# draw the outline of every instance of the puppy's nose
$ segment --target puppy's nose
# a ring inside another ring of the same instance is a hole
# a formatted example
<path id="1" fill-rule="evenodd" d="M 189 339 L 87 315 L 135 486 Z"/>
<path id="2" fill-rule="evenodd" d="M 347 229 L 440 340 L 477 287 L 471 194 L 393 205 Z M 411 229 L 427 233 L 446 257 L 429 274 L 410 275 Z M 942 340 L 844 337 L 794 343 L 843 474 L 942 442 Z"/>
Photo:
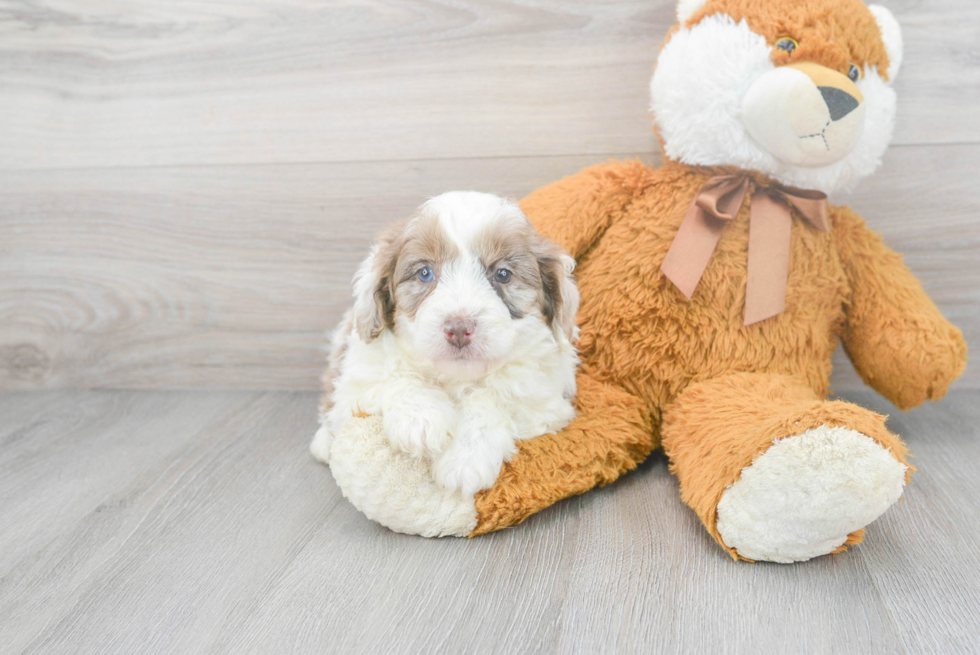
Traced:
<path id="1" fill-rule="evenodd" d="M 472 319 L 451 319 L 444 324 L 444 331 L 447 341 L 457 348 L 462 348 L 470 344 L 476 325 Z"/>

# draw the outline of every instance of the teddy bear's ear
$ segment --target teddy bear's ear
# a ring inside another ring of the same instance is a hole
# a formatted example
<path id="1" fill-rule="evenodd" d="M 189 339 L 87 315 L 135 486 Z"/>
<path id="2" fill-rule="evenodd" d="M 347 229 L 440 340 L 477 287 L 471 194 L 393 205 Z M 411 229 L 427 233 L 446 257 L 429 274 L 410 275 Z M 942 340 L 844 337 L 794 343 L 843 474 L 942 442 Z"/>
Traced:
<path id="1" fill-rule="evenodd" d="M 682 26 L 700 9 L 707 3 L 707 0 L 678 0 L 676 11 L 676 14 L 679 22 Z"/>
<path id="2" fill-rule="evenodd" d="M 901 29 L 898 22 L 890 10 L 880 5 L 870 5 L 869 8 L 875 18 L 881 32 L 883 41 L 889 58 L 889 66 L 887 71 L 888 79 L 892 82 L 897 76 L 903 59 L 903 43 Z"/>

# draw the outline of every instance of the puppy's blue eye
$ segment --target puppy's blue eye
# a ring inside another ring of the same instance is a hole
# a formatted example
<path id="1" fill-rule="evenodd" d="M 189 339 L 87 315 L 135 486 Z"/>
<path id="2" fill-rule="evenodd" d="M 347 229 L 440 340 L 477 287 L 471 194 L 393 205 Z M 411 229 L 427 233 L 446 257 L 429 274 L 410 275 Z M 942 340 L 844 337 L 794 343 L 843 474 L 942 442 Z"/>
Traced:
<path id="1" fill-rule="evenodd" d="M 500 284 L 507 284 L 512 278 L 512 272 L 506 269 L 501 268 L 496 271 L 494 275 L 494 281 Z"/>
<path id="2" fill-rule="evenodd" d="M 420 281 L 426 283 L 433 281 L 435 276 L 431 268 L 427 267 L 423 267 L 417 274 Z"/>

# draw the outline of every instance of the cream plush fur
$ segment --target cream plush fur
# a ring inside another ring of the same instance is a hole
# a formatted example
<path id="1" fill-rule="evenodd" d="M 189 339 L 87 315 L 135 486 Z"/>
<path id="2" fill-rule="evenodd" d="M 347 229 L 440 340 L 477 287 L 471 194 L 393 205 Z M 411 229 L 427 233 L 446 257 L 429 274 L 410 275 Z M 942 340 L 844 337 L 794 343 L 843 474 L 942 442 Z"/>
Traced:
<path id="1" fill-rule="evenodd" d="M 465 536 L 476 527 L 477 517 L 473 495 L 445 489 L 434 482 L 426 461 L 395 450 L 387 440 L 382 420 L 378 417 L 356 420 L 335 439 L 330 441 L 330 451 L 313 453 L 322 461 L 329 460 L 332 475 L 347 499 L 366 516 L 396 532 L 432 537 Z M 314 440 L 315 447 L 329 442 Z"/>
<path id="2" fill-rule="evenodd" d="M 873 440 L 858 432 L 844 428 L 823 426 L 806 431 L 800 435 L 779 440 L 742 472 L 739 478 L 724 494 L 718 505 L 717 527 L 725 543 L 745 558 L 783 563 L 803 561 L 832 552 L 845 543 L 849 535 L 874 521 L 901 496 L 905 485 L 907 468 Z"/>

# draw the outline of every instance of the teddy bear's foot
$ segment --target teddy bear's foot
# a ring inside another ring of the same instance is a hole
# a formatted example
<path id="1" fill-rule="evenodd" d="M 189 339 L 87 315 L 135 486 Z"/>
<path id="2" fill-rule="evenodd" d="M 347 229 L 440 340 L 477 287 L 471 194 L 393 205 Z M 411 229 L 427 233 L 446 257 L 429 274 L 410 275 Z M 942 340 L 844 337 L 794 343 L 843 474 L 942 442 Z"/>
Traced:
<path id="1" fill-rule="evenodd" d="M 900 497 L 910 472 L 904 444 L 885 428 L 885 417 L 845 401 L 826 401 L 800 379 L 780 375 L 739 373 L 697 383 L 688 387 L 664 413 L 663 446 L 680 481 L 682 499 L 695 510 L 712 536 L 735 558 L 789 563 L 843 550 L 842 546 L 859 541 L 858 531 L 881 514 Z"/>
<path id="2" fill-rule="evenodd" d="M 432 478 L 427 460 L 413 457 L 392 447 L 385 435 L 382 419 L 378 417 L 356 418 L 348 419 L 342 431 L 333 438 L 328 457 L 331 473 L 346 498 L 367 517 L 396 532 L 432 537 L 451 536 L 468 536 L 478 524 L 474 496 L 457 491 L 449 491 L 436 484 Z M 320 460 L 320 455 L 314 451 L 314 455 Z"/>
<path id="3" fill-rule="evenodd" d="M 724 543 L 746 559 L 788 563 L 805 560 L 837 551 L 853 533 L 875 520 L 900 497 L 905 486 L 907 467 L 874 440 L 858 432 L 840 427 L 819 426 L 798 435 L 778 440 L 741 472 L 739 479 L 725 491 L 717 507 L 717 529 Z"/>

